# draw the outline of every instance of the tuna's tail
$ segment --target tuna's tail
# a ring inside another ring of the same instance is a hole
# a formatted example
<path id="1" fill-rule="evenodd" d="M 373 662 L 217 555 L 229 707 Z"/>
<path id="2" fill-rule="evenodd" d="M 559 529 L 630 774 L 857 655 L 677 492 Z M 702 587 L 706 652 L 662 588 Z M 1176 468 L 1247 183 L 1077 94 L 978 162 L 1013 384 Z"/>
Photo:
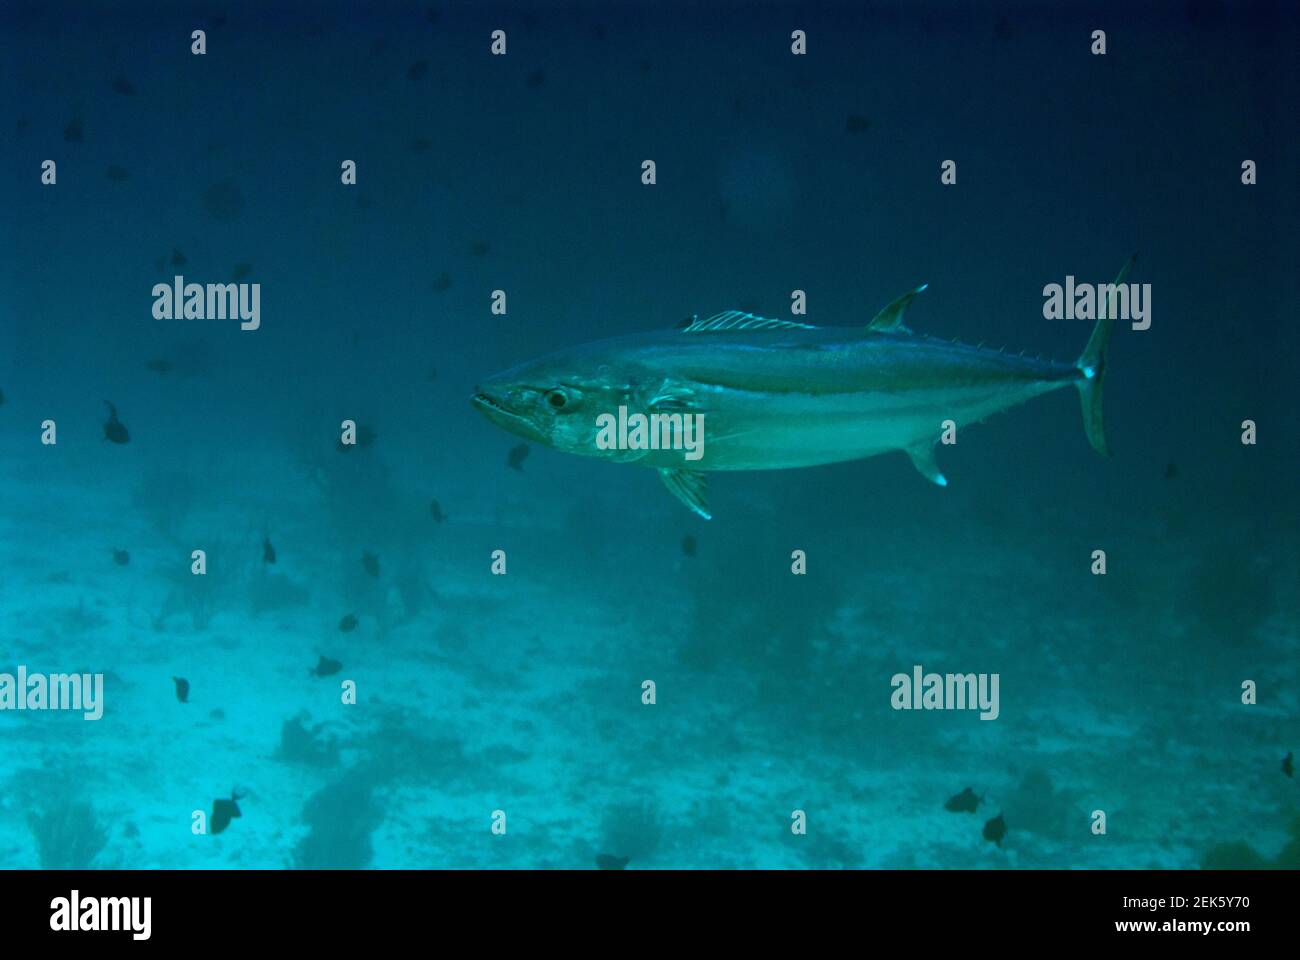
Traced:
<path id="1" fill-rule="evenodd" d="M 1122 268 L 1110 290 L 1106 302 L 1099 304 L 1099 319 L 1082 354 L 1076 364 L 1084 376 L 1077 383 L 1080 394 L 1085 431 L 1093 448 L 1102 455 L 1109 457 L 1111 452 L 1105 436 L 1103 420 L 1102 391 L 1105 373 L 1107 348 L 1115 321 L 1115 289 L 1125 282 L 1136 259 L 1135 253 Z"/>

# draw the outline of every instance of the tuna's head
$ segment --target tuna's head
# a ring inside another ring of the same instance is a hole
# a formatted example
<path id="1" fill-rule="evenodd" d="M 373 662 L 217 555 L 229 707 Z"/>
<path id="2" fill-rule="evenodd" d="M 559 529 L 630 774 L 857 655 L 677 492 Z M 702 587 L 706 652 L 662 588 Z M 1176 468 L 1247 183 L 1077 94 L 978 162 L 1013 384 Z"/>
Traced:
<path id="1" fill-rule="evenodd" d="M 556 354 L 512 369 L 492 377 L 480 384 L 471 400 L 472 404 L 489 419 L 514 434 L 568 453 L 618 460 L 625 451 L 599 449 L 595 441 L 600 429 L 596 420 L 602 413 L 616 413 L 620 405 L 627 403 L 628 388 L 607 366 L 580 355 Z"/>

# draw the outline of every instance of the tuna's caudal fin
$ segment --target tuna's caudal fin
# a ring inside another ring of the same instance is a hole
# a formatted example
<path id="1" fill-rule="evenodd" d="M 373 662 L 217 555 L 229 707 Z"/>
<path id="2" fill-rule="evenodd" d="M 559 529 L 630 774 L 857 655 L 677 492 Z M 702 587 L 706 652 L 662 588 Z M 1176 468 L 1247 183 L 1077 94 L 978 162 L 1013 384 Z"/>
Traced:
<path id="1" fill-rule="evenodd" d="M 1108 458 L 1111 454 L 1105 435 L 1103 421 L 1102 390 L 1104 380 L 1107 348 L 1115 321 L 1115 292 L 1112 288 L 1105 303 L 1099 305 L 1099 318 L 1086 346 L 1076 365 L 1085 377 L 1077 382 L 1080 395 L 1085 431 L 1093 449 Z M 1122 268 L 1113 284 L 1113 288 L 1117 288 L 1125 282 L 1136 259 L 1135 253 Z"/>

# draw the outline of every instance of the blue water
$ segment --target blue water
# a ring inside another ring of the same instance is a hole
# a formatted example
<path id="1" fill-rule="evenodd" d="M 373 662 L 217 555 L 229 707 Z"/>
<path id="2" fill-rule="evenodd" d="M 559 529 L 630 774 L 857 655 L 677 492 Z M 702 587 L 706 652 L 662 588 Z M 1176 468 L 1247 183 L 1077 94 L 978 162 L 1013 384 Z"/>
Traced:
<path id="1" fill-rule="evenodd" d="M 0 711 L 0 867 L 594 867 L 603 855 L 636 868 L 1047 867 L 1146 868 L 1297 863 L 1297 782 L 1281 766 L 1300 745 L 1297 711 L 1297 306 L 1297 7 L 1204 1 L 1160 5 L 886 4 L 138 4 L 5 3 L 0 28 L 0 672 L 103 674 L 102 719 L 71 711 Z M 469 406 L 481 378 L 554 349 L 733 309 L 819 324 L 861 327 L 894 296 L 928 282 L 908 316 L 916 331 L 1074 362 L 1092 322 L 1043 319 L 1045 284 L 1109 281 L 1136 250 L 1133 282 L 1151 285 L 1150 329 L 1118 323 L 1104 381 L 1109 461 L 1086 443 L 1074 390 L 1052 393 L 967 430 L 937 453 L 949 487 L 927 484 L 902 454 L 800 470 L 714 474 L 709 522 L 690 514 L 649 471 L 530 446 L 517 470 L 506 461 L 519 442 Z M 893 710 L 891 678 L 914 668 L 1000 677 L 1000 712 Z M 259 283 L 260 329 L 225 320 L 154 319 L 154 284 Z M 213 804 L 234 794 L 241 814 L 217 832 Z M 983 800 L 973 813 L 943 807 L 968 786 Z M 364 427 L 362 444 L 338 447 L 344 419 Z M 108 400 L 131 442 L 107 441 Z M 999 844 L 982 835 L 999 813 L 1008 831 Z M 807 292 L 807 316 L 791 317 L 791 291 Z M 490 54 L 494 29 L 507 31 L 507 55 Z M 791 54 L 791 31 L 806 31 L 807 55 Z"/>

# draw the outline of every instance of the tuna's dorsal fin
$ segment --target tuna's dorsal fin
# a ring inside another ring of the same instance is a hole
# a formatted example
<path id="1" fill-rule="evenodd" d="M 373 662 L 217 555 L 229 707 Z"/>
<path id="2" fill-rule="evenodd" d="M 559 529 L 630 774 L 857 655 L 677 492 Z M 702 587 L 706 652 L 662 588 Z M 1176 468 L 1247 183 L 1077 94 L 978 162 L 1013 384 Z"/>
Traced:
<path id="1" fill-rule="evenodd" d="M 933 442 L 927 440 L 905 450 L 914 465 L 923 477 L 939 486 L 946 487 L 948 482 L 946 478 L 939 469 L 936 462 Z"/>
<path id="2" fill-rule="evenodd" d="M 695 513 L 707 520 L 712 518 L 707 505 L 708 486 L 707 474 L 702 471 L 696 471 L 678 468 L 659 468 L 658 472 L 662 481 L 669 491 Z"/>
<path id="3" fill-rule="evenodd" d="M 695 318 L 683 329 L 684 333 L 754 330 L 815 329 L 813 325 L 799 322 L 759 317 L 750 313 L 732 310 L 719 313 L 703 320 Z"/>
<path id="4" fill-rule="evenodd" d="M 905 313 L 914 298 L 920 293 L 927 289 L 928 283 L 922 285 L 900 296 L 883 308 L 872 320 L 868 325 L 868 330 L 896 332 L 912 332 L 903 323 Z"/>

